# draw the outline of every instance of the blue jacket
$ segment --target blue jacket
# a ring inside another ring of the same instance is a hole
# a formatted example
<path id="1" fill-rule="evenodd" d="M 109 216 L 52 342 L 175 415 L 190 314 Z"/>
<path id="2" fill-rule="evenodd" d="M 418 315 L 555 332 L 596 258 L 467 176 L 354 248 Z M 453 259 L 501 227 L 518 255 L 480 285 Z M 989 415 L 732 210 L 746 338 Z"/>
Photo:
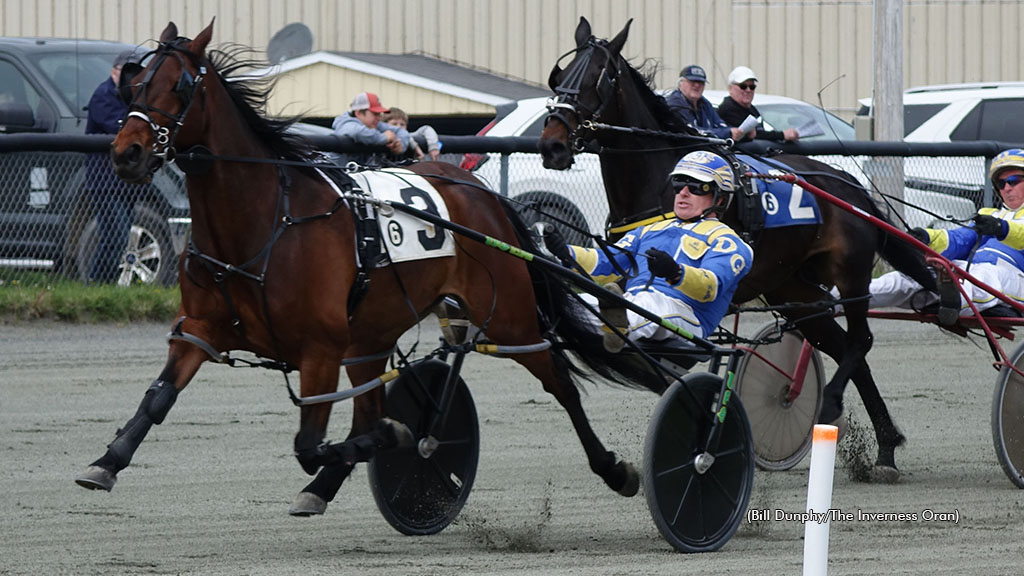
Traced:
<path id="1" fill-rule="evenodd" d="M 676 113 L 684 122 L 701 131 L 723 139 L 731 137 L 731 128 L 720 116 L 707 98 L 701 97 L 696 109 L 677 88 L 666 97 L 666 102 L 670 109 Z"/>
<path id="2" fill-rule="evenodd" d="M 120 100 L 112 78 L 108 78 L 96 88 L 88 104 L 88 115 L 85 134 L 116 134 L 119 129 L 119 121 L 127 114 L 128 108 L 126 104 Z"/>
<path id="3" fill-rule="evenodd" d="M 996 263 L 1000 261 L 1010 263 L 1018 269 L 1024 271 L 1024 208 L 1014 211 L 1006 209 L 982 208 L 977 212 L 1005 220 L 1009 223 L 1009 234 L 1001 241 L 992 236 L 979 236 L 973 225 L 966 227 L 949 230 L 928 229 L 930 239 L 929 246 L 949 259 L 965 260 L 970 256 L 970 263 Z M 979 244 L 973 255 L 970 254 L 977 242 Z"/>
<path id="4" fill-rule="evenodd" d="M 630 232 L 615 244 L 623 250 L 612 250 L 613 258 L 623 271 L 630 268 L 629 254 L 633 256 L 637 265 L 636 275 L 627 278 L 626 291 L 633 294 L 646 290 L 654 290 L 689 305 L 699 320 L 704 334 L 712 333 L 725 314 L 741 279 L 749 272 L 753 256 L 752 249 L 727 225 L 715 219 L 687 222 L 674 218 L 651 224 Z M 619 279 L 611 260 L 602 250 L 570 246 L 571 255 L 598 283 L 605 284 Z M 671 284 L 665 278 L 655 277 L 649 288 L 645 287 L 651 276 L 645 252 L 650 248 L 657 248 L 671 254 L 684 270 L 678 284 Z"/>
<path id="5" fill-rule="evenodd" d="M 87 106 L 88 113 L 85 134 L 116 134 L 120 129 L 119 121 L 123 119 L 128 110 L 127 105 L 118 98 L 117 89 L 112 78 L 108 78 L 96 88 Z M 131 190 L 131 186 L 117 178 L 113 171 L 109 154 L 105 152 L 91 153 L 86 157 L 87 175 L 87 189 L 107 193 Z"/>

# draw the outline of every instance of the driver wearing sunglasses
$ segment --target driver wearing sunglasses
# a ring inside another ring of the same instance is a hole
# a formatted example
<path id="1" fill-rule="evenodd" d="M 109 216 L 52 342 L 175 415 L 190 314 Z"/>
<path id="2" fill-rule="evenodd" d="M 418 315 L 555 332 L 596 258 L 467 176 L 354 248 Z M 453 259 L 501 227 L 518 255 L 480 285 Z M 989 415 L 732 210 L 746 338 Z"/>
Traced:
<path id="1" fill-rule="evenodd" d="M 1020 303 L 1024 303 L 1024 149 L 1014 148 L 1002 152 L 994 158 L 990 166 L 989 177 L 1002 202 L 1001 207 L 980 209 L 969 226 L 948 230 L 915 228 L 907 232 L 963 269 L 968 269 L 971 275 Z M 940 296 L 926 292 L 914 281 L 898 272 L 891 272 L 871 281 L 871 307 L 889 307 L 918 308 L 941 300 L 939 321 L 948 325 L 955 320 L 955 315 L 968 316 L 974 314 L 953 283 L 940 284 Z M 970 282 L 964 282 L 962 286 L 978 310 L 997 316 L 1020 316 L 1014 308 Z"/>
<path id="2" fill-rule="evenodd" d="M 752 262 L 752 249 L 729 226 L 718 220 L 739 184 L 731 166 L 722 156 L 708 151 L 693 151 L 683 157 L 670 174 L 669 183 L 675 191 L 672 213 L 656 218 L 654 222 L 633 229 L 607 250 L 568 245 L 553 226 L 544 232 L 545 245 L 551 253 L 567 264 L 583 271 L 614 293 L 623 294 L 617 283 L 626 271 L 624 298 L 698 336 L 705 337 L 715 330 L 725 313 L 741 278 L 745 276 Z M 595 308 L 599 307 L 603 316 L 630 340 L 662 340 L 672 337 L 672 332 L 625 308 L 598 301 L 593 295 L 585 294 L 581 298 Z M 604 331 L 604 347 L 610 352 L 619 352 L 626 342 L 594 317 L 594 325 Z"/>
<path id="3" fill-rule="evenodd" d="M 758 79 L 752 70 L 745 66 L 737 66 L 730 74 L 728 78 L 728 94 L 717 108 L 718 115 L 730 126 L 739 127 L 750 115 L 759 121 L 756 129 L 745 134 L 744 139 L 762 139 L 774 141 L 796 141 L 800 138 L 796 128 L 790 128 L 783 131 L 766 130 L 761 123 L 761 114 L 752 102 L 757 88 Z"/>

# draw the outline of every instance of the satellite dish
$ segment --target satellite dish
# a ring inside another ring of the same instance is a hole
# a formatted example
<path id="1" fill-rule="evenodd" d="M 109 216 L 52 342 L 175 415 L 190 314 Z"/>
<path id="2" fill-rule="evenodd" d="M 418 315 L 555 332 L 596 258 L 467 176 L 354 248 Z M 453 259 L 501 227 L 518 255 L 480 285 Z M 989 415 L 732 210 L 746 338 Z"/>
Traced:
<path id="1" fill-rule="evenodd" d="M 268 61 L 272 64 L 278 64 L 284 61 L 310 53 L 313 46 L 313 36 L 311 30 L 305 24 L 296 22 L 287 25 L 277 32 L 271 39 L 266 49 Z"/>

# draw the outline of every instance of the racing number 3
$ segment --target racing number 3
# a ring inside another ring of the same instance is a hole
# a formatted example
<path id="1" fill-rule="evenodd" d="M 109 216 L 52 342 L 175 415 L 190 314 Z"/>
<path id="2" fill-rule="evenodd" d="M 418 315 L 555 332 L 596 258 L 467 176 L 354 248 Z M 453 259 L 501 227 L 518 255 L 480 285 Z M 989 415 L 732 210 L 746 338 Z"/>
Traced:
<path id="1" fill-rule="evenodd" d="M 418 208 L 435 216 L 440 216 L 437 206 L 426 192 L 417 188 L 407 187 L 400 190 L 401 198 L 405 204 Z M 445 239 L 444 230 L 436 226 L 428 226 L 435 232 L 432 236 L 425 230 L 419 230 L 417 233 L 417 238 L 424 250 L 428 251 L 433 250 L 437 250 L 441 248 Z M 420 205 L 417 205 L 416 199 L 421 199 Z"/>

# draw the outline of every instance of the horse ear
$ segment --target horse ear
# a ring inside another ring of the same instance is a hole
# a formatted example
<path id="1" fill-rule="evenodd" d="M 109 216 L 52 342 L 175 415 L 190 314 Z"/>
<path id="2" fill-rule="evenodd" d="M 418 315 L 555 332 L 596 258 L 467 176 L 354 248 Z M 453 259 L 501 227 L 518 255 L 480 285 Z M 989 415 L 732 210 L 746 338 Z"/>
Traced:
<path id="1" fill-rule="evenodd" d="M 627 21 L 625 26 L 609 43 L 609 50 L 616 53 L 620 53 L 622 48 L 624 45 L 628 36 L 629 29 L 632 22 L 632 18 Z"/>
<path id="2" fill-rule="evenodd" d="M 170 42 L 178 37 L 178 31 L 176 26 L 173 22 L 169 22 L 168 24 L 161 34 L 158 42 L 165 43 Z"/>
<path id="3" fill-rule="evenodd" d="M 208 26 L 201 31 L 192 41 L 189 48 L 189 51 L 194 54 L 200 56 L 205 54 L 205 50 L 212 38 L 213 28 L 215 17 L 213 18 Z"/>
<path id="4" fill-rule="evenodd" d="M 592 36 L 590 23 L 585 19 L 587 18 L 581 16 L 578 26 L 575 33 L 575 39 L 577 47 L 583 46 Z"/>

